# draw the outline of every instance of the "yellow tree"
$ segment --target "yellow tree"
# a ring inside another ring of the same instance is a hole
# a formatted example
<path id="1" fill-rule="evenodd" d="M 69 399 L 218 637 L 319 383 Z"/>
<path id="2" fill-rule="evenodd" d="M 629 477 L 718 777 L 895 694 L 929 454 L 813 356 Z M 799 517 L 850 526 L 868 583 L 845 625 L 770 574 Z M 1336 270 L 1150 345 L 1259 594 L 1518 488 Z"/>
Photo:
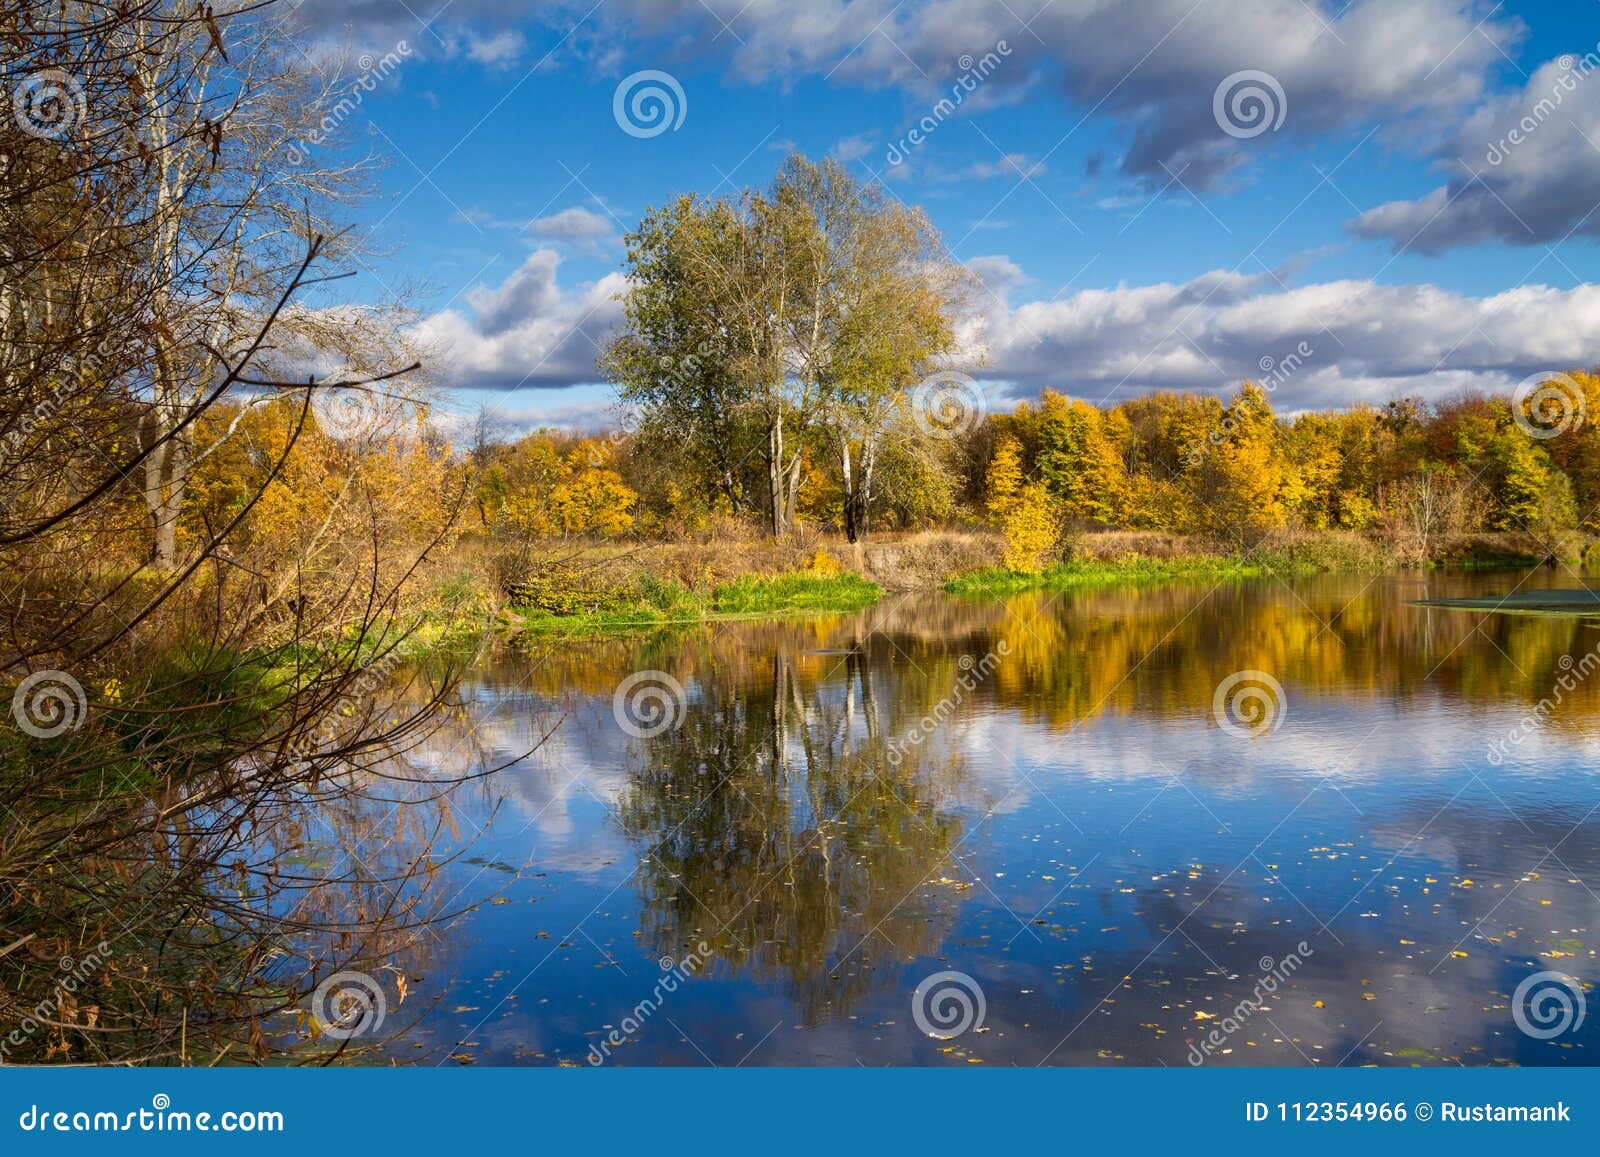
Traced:
<path id="1" fill-rule="evenodd" d="M 1108 431 L 1104 413 L 1086 402 L 1071 400 L 1053 391 L 1044 391 L 1040 404 L 1038 468 L 1043 481 L 1060 502 L 1063 514 L 1068 517 L 1110 526 L 1121 525 L 1121 517 L 1130 493 L 1126 466 Z"/>
<path id="2" fill-rule="evenodd" d="M 1006 513 L 1015 503 L 1023 482 L 1021 446 L 1015 435 L 1005 434 L 998 439 L 986 473 L 987 511 L 993 520 L 1002 521 Z"/>

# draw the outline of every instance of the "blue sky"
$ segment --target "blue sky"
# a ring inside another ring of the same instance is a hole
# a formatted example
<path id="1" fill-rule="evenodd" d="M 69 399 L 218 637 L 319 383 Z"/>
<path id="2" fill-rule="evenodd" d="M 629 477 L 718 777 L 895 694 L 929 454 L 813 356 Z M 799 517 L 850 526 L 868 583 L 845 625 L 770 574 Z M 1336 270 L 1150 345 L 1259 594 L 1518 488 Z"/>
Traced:
<path id="1" fill-rule="evenodd" d="M 364 214 L 389 252 L 364 275 L 366 295 L 413 283 L 442 383 L 524 422 L 602 422 L 607 392 L 592 366 L 595 346 L 617 321 L 623 234 L 646 208 L 684 191 L 725 192 L 768 181 L 787 150 L 833 155 L 931 214 L 956 258 L 973 264 L 989 289 L 971 360 L 998 405 L 1051 385 L 1099 402 L 1159 387 L 1225 391 L 1298 350 L 1295 369 L 1275 385 L 1282 410 L 1509 386 L 1526 376 L 1600 361 L 1600 295 L 1589 286 L 1600 207 L 1600 3 L 1499 4 L 1452 0 L 1158 0 L 1122 5 L 1063 0 L 779 4 L 776 0 L 626 0 L 533 6 L 501 0 L 305 0 L 309 35 L 400 60 L 347 128 L 390 154 L 379 198 Z M 670 75 L 678 127 L 652 135 L 629 132 L 614 113 L 617 90 L 643 69 Z M 1267 122 L 1234 122 L 1225 97 L 1241 87 L 1264 94 Z M 950 116 L 935 109 L 965 74 L 971 88 Z M 928 116 L 932 130 L 907 149 L 907 131 Z"/>

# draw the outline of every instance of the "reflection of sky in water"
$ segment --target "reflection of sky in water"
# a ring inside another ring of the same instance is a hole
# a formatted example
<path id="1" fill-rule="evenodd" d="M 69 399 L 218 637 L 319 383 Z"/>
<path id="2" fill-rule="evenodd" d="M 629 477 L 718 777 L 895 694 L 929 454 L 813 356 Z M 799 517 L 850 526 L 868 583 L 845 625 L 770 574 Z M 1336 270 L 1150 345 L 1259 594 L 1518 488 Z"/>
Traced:
<path id="1" fill-rule="evenodd" d="M 703 936 L 717 947 L 704 974 L 674 992 L 613 1051 L 615 1063 L 1186 1063 L 1192 1045 L 1254 991 L 1263 967 L 1309 945 L 1303 963 L 1219 1048 L 1211 1063 L 1586 1063 L 1597 1041 L 1591 1022 L 1544 1042 L 1518 1032 L 1509 1005 L 1518 981 L 1545 968 L 1594 981 L 1597 762 L 1600 685 L 1570 694 L 1556 717 L 1496 766 L 1487 752 L 1546 693 L 1559 656 L 1593 647 L 1600 632 L 1575 620 L 1499 619 L 1409 608 L 1424 580 L 1344 578 L 1232 588 L 1103 593 L 985 605 L 927 598 L 845 620 L 725 627 L 681 640 L 566 644 L 533 658 L 501 656 L 468 688 L 484 711 L 472 740 L 481 760 L 513 761 L 463 806 L 465 839 L 499 806 L 445 886 L 483 904 L 411 964 L 425 1013 L 391 1053 L 430 1062 L 578 1063 L 655 988 L 662 957 L 678 957 Z M 610 691 L 630 671 L 668 669 L 689 689 L 685 725 L 657 741 L 632 738 L 614 724 Z M 1221 677 L 1246 666 L 1275 672 L 1286 689 L 1286 714 L 1275 733 L 1241 739 L 1213 724 L 1209 693 Z M 910 993 L 925 976 L 947 968 L 975 976 L 988 1002 L 984 1031 L 935 1041 L 914 1026 Z M 961 654 L 977 656 L 1003 638 L 1013 651 L 892 776 L 880 756 L 954 686 Z M 1435 590 L 1504 590 L 1515 578 L 1432 576 Z M 458 767 L 466 745 L 444 732 L 418 762 Z"/>

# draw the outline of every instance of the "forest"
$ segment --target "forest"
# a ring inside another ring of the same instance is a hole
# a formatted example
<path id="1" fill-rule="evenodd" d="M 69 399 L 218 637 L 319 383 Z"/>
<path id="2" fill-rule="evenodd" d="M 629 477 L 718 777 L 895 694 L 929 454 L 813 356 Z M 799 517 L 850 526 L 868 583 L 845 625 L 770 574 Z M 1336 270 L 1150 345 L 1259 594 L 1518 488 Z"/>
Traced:
<path id="1" fill-rule="evenodd" d="M 471 416 L 452 397 L 449 361 L 417 340 L 413 301 L 349 302 L 343 286 L 380 248 L 361 224 L 382 156 L 366 142 L 335 140 L 357 78 L 346 59 L 308 60 L 293 48 L 293 5 L 254 7 L 228 17 L 176 0 L 64 1 L 0 11 L 0 66 L 39 80 L 0 126 L 0 609 L 12 723 L 0 737 L 0 1002 L 29 1031 L 3 1038 L 7 1060 L 197 1063 L 267 1058 L 320 1036 L 302 1005 L 315 980 L 346 963 L 384 961 L 394 945 L 451 914 L 430 901 L 428 837 L 452 829 L 442 781 L 491 775 L 494 760 L 398 776 L 442 719 L 459 718 L 458 677 L 486 645 L 519 629 L 524 604 L 552 617 L 643 597 L 693 617 L 698 594 L 732 610 L 813 606 L 813 578 L 854 607 L 873 601 L 898 564 L 869 558 L 873 545 L 923 537 L 936 556 L 915 578 L 931 587 L 987 567 L 1028 581 L 1112 536 L 1122 557 L 1131 531 L 1198 554 L 1241 559 L 1299 535 L 1366 543 L 1363 564 L 1419 565 L 1498 544 L 1539 560 L 1580 555 L 1600 521 L 1600 378 L 1576 367 L 1523 393 L 1276 414 L 1269 382 L 1218 383 L 1218 393 L 1014 399 L 985 379 L 974 327 L 985 289 L 950 253 L 928 216 L 829 161 L 790 156 L 768 184 L 724 196 L 666 189 L 627 239 L 625 322 L 598 356 L 595 375 L 616 388 L 615 417 L 602 430 L 515 429 L 490 408 Z M 401 823 L 422 834 L 402 856 L 388 835 Z M 93 954 L 93 976 L 58 965 Z"/>

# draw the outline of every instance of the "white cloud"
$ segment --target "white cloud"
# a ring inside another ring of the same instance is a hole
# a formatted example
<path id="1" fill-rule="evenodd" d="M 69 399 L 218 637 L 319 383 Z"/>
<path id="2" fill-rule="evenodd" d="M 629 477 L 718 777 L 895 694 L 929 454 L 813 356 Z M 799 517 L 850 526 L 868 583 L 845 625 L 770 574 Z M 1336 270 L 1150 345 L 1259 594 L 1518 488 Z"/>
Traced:
<path id="1" fill-rule="evenodd" d="M 469 34 L 467 38 L 467 55 L 470 60 L 491 67 L 507 67 L 515 63 L 521 56 L 526 47 L 526 42 L 522 33 L 515 30 L 503 30 L 487 37 L 481 37 Z"/>
<path id="2" fill-rule="evenodd" d="M 1245 378 L 1270 381 L 1280 410 L 1345 406 L 1413 394 L 1436 398 L 1466 388 L 1500 390 L 1534 372 L 1588 366 L 1600 347 L 1600 286 L 1525 286 L 1480 298 L 1427 285 L 1382 285 L 1359 279 L 1283 288 L 1272 275 L 1214 271 L 1187 282 L 1085 289 L 1052 299 L 1014 301 L 1028 280 L 1021 265 L 1001 255 L 970 262 L 989 290 L 988 311 L 975 325 L 974 342 L 988 349 L 981 375 L 1028 395 L 1050 386 L 1092 399 L 1124 397 L 1153 388 L 1229 392 Z M 536 252 L 499 285 L 474 287 L 465 297 L 471 312 L 451 308 L 426 319 L 418 329 L 458 387 L 483 389 L 548 389 L 596 382 L 595 354 L 621 319 L 622 274 L 567 288 L 558 283 L 559 255 L 547 249 Z"/>
<path id="3" fill-rule="evenodd" d="M 833 146 L 832 153 L 839 161 L 847 163 L 867 155 L 876 147 L 875 139 L 869 134 L 862 133 L 842 138 Z"/>
<path id="4" fill-rule="evenodd" d="M 570 207 L 559 212 L 528 222 L 527 231 L 540 239 L 565 242 L 591 253 L 600 252 L 606 244 L 615 240 L 617 233 L 613 220 L 608 216 L 580 207 Z"/>
<path id="5" fill-rule="evenodd" d="M 1487 101 L 1440 147 L 1440 161 L 1452 174 L 1450 182 L 1417 199 L 1390 202 L 1364 213 L 1353 225 L 1359 235 L 1389 240 L 1395 247 L 1427 253 L 1483 242 L 1529 245 L 1559 241 L 1571 233 L 1600 236 L 1600 57 L 1551 60 L 1536 70 L 1522 90 Z"/>
<path id="6" fill-rule="evenodd" d="M 1213 390 L 1230 388 L 1245 378 L 1272 378 L 1262 359 L 1276 366 L 1298 365 L 1273 385 L 1279 409 L 1343 406 L 1408 394 L 1436 397 L 1465 388 L 1500 389 L 1533 372 L 1587 365 L 1600 345 L 1600 285 L 1563 290 L 1530 285 L 1485 297 L 1473 297 L 1426 285 L 1389 286 L 1356 279 L 1284 289 L 1270 276 L 1217 271 L 1184 283 L 1083 290 L 1053 301 L 994 305 L 985 327 L 990 358 L 984 376 L 1016 383 L 1028 391 L 1050 385 L 1092 398 L 1125 396 L 1152 388 Z"/>
<path id="7" fill-rule="evenodd" d="M 1015 152 L 998 156 L 994 161 L 979 161 L 955 174 L 955 179 L 968 178 L 984 180 L 1000 177 L 1016 178 L 1023 177 L 1031 179 L 1046 172 L 1046 164 L 1032 159 L 1025 153 Z"/>
<path id="8" fill-rule="evenodd" d="M 540 249 L 529 255 L 522 265 L 498 286 L 475 286 L 465 295 L 472 314 L 450 307 L 421 321 L 415 334 L 447 374 L 453 387 L 479 389 L 556 388 L 598 380 L 595 361 L 600 346 L 621 319 L 622 307 L 617 298 L 627 284 L 620 273 L 566 290 L 556 280 L 561 258 L 554 250 Z"/>
<path id="9" fill-rule="evenodd" d="M 1125 132 L 1122 172 L 1162 187 L 1176 171 L 1191 189 L 1203 189 L 1285 136 L 1309 135 L 1360 125 L 1406 123 L 1407 138 L 1481 99 L 1485 76 L 1522 32 L 1520 22 L 1473 0 L 1353 0 L 1145 0 L 1133 5 L 1091 0 L 856 0 L 852 3 L 796 4 L 789 0 L 612 0 L 596 11 L 584 0 L 539 8 L 535 20 L 569 38 L 572 51 L 611 67 L 628 51 L 656 50 L 664 61 L 703 61 L 755 85 L 824 76 L 830 83 L 906 90 L 908 122 L 922 116 L 970 67 L 1005 43 L 1005 54 L 963 103 L 966 109 L 1012 100 L 1042 89 L 1061 93 L 1070 107 L 1115 119 Z M 439 17 L 433 28 L 499 29 L 529 17 L 513 0 L 380 0 L 322 0 L 307 17 L 326 35 L 349 23 L 369 36 L 408 35 L 422 48 L 417 18 Z M 1242 141 L 1224 133 L 1213 117 L 1213 96 L 1222 80 L 1241 70 L 1263 70 L 1280 82 L 1289 102 L 1281 131 Z M 506 32 L 467 42 L 466 53 L 498 58 Z M 882 134 L 894 139 L 906 125 L 884 125 Z"/>

